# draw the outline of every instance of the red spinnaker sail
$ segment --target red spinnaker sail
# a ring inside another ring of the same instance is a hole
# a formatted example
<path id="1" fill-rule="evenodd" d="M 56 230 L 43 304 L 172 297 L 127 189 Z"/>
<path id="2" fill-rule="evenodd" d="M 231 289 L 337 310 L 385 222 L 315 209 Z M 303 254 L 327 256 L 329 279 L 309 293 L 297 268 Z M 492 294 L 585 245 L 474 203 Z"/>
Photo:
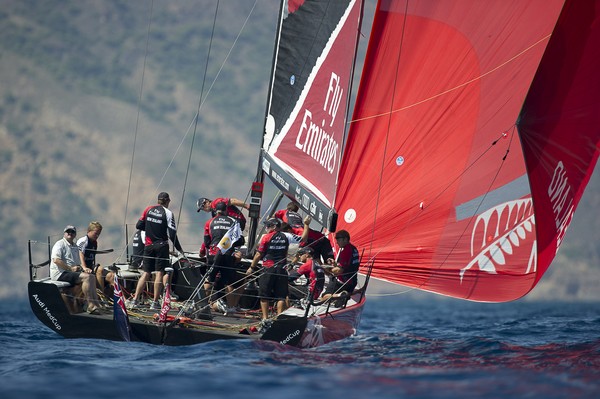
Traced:
<path id="1" fill-rule="evenodd" d="M 600 113 L 598 73 L 599 21 L 598 2 L 567 2 L 557 0 L 437 1 L 379 0 L 340 174 L 335 206 L 339 214 L 338 229 L 349 230 L 354 244 L 365 251 L 363 265 L 374 259 L 373 277 L 454 297 L 480 301 L 509 301 L 529 293 L 550 264 L 596 162 L 600 137 L 598 119 Z"/>

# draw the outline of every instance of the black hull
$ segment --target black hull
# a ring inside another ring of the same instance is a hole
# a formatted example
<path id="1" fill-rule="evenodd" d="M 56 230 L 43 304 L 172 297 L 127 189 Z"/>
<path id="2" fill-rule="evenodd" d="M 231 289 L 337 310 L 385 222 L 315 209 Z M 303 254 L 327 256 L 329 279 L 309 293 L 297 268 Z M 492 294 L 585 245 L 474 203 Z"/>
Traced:
<path id="1" fill-rule="evenodd" d="M 355 333 L 364 303 L 364 298 L 358 304 L 319 316 L 307 318 L 302 315 L 280 315 L 262 336 L 250 327 L 252 322 L 245 318 L 227 317 L 221 316 L 220 327 L 213 327 L 208 321 L 205 327 L 193 327 L 175 324 L 166 325 L 130 317 L 131 340 L 159 345 L 190 345 L 218 340 L 233 339 L 266 340 L 299 347 L 312 347 L 347 337 Z M 65 338 L 80 338 L 103 339 L 118 341 L 123 341 L 116 327 L 112 314 L 92 315 L 84 312 L 73 314 L 68 309 L 57 286 L 42 282 L 30 281 L 28 285 L 29 299 L 32 311 L 42 323 Z M 227 328 L 225 321 L 231 326 L 238 326 L 234 329 Z"/>

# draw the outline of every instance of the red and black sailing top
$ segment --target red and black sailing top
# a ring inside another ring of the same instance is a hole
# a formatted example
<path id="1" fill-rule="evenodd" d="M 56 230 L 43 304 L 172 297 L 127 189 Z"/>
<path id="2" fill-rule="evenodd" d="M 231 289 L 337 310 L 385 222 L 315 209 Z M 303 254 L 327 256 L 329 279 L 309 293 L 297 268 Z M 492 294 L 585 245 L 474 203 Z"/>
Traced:
<path id="1" fill-rule="evenodd" d="M 301 246 L 304 246 L 309 245 L 314 242 L 322 239 L 326 239 L 323 234 L 315 230 L 309 228 L 308 238 L 306 243 L 302 243 Z M 292 225 L 292 233 L 301 236 L 303 235 L 304 229 L 303 227 L 293 227 Z"/>
<path id="2" fill-rule="evenodd" d="M 168 240 L 171 240 L 178 251 L 183 251 L 176 235 L 176 226 L 173 213 L 167 208 L 159 204 L 158 205 L 148 206 L 144 211 L 141 217 L 136 224 L 136 228 L 145 231 L 145 246 L 156 244 L 164 243 L 168 244 Z"/>
<path id="3" fill-rule="evenodd" d="M 211 203 L 211 208 L 214 215 L 216 209 L 216 205 L 221 202 L 225 203 L 227 207 L 226 211 L 228 216 L 232 217 L 238 221 L 240 225 L 241 230 L 245 230 L 246 221 L 245 217 L 239 208 L 235 206 L 230 204 L 230 198 L 216 198 Z"/>
<path id="4" fill-rule="evenodd" d="M 274 213 L 274 217 L 275 217 L 290 225 L 293 228 L 303 228 L 304 224 L 301 215 L 296 212 L 289 210 L 285 209 L 281 209 Z"/>
<path id="5" fill-rule="evenodd" d="M 203 256 L 207 253 L 206 249 L 208 248 L 208 255 L 214 256 L 218 254 L 219 249 L 217 246 L 227 232 L 237 221 L 232 217 L 221 215 L 217 215 L 205 223 L 204 232 L 204 240 L 200 250 L 200 255 Z"/>
<path id="6" fill-rule="evenodd" d="M 283 232 L 273 231 L 266 234 L 262 237 L 258 246 L 257 251 L 261 253 L 263 262 L 263 267 L 268 268 L 275 266 L 281 266 L 285 265 L 286 261 L 289 244 L 289 241 Z"/>
<path id="7" fill-rule="evenodd" d="M 353 244 L 348 243 L 344 247 L 339 249 L 336 261 L 341 269 L 342 268 L 343 272 L 337 276 L 338 280 L 343 283 L 350 280 L 350 286 L 355 286 L 358 280 L 357 276 L 360 264 L 360 258 L 358 250 Z"/>
<path id="8" fill-rule="evenodd" d="M 307 259 L 307 261 L 301 265 L 298 269 L 290 274 L 290 277 L 293 278 L 297 276 L 303 275 L 307 277 L 309 281 L 309 288 L 312 295 L 313 299 L 317 299 L 320 295 L 323 290 L 325 281 L 325 273 L 322 267 L 316 262 L 312 259 Z"/>

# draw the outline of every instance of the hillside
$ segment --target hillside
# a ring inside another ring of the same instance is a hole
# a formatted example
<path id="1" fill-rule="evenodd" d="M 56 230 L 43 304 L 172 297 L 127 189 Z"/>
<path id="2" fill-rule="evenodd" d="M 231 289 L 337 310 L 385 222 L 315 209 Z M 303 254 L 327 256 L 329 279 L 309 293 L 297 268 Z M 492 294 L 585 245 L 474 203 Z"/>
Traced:
<path id="1" fill-rule="evenodd" d="M 156 200 L 156 192 L 163 190 L 171 192 L 174 210 L 179 213 L 182 242 L 192 250 L 198 248 L 205 215 L 196 213 L 195 202 L 199 196 L 229 195 L 244 198 L 256 170 L 278 7 L 272 1 L 260 1 L 254 9 L 250 2 L 240 2 L 238 7 L 220 7 L 215 32 L 211 40 L 215 1 L 154 2 L 142 1 L 81 2 L 51 1 L 47 2 L 3 1 L 0 13 L 0 69 L 3 83 L 0 87 L 0 177 L 2 204 L 1 228 L 6 232 L 0 251 L 1 268 L 7 273 L 0 288 L 0 298 L 22 292 L 27 276 L 27 239 L 44 242 L 34 247 L 34 261 L 41 262 L 47 256 L 46 235 L 52 234 L 52 242 L 61 236 L 64 225 L 73 224 L 83 230 L 91 220 L 100 220 L 105 227 L 101 240 L 102 246 L 115 248 L 121 254 L 125 241 L 123 223 L 134 224 L 143 208 Z M 190 167 L 184 200 L 181 204 L 188 162 Z M 196 127 L 193 121 L 201 100 L 200 116 Z M 193 139 L 195 151 L 190 155 L 190 144 Z M 100 259 L 109 263 L 116 259 Z"/>
<path id="2" fill-rule="evenodd" d="M 143 208 L 154 201 L 157 191 L 170 191 L 185 249 L 197 250 L 206 215 L 196 213 L 195 202 L 199 196 L 213 197 L 223 195 L 245 198 L 257 166 L 257 156 L 262 129 L 278 7 L 275 1 L 239 2 L 221 2 L 213 34 L 214 1 L 151 2 L 147 1 L 106 1 L 102 2 L 2 0 L 0 10 L 0 75 L 0 183 L 2 244 L 0 248 L 0 267 L 4 275 L 0 288 L 0 298 L 24 294 L 27 276 L 27 239 L 35 240 L 34 262 L 42 262 L 47 256 L 46 236 L 51 233 L 53 242 L 61 236 L 65 224 L 76 224 L 81 234 L 90 220 L 100 220 L 105 227 L 100 245 L 115 248 L 116 256 L 99 259 L 110 264 L 123 254 L 126 239 L 123 224 L 129 225 L 129 235 Z M 596 172 L 556 261 L 532 298 L 600 299 L 596 286 L 600 284 L 600 256 L 599 237 L 600 177 Z M 194 117 L 200 110 L 197 125 Z"/>

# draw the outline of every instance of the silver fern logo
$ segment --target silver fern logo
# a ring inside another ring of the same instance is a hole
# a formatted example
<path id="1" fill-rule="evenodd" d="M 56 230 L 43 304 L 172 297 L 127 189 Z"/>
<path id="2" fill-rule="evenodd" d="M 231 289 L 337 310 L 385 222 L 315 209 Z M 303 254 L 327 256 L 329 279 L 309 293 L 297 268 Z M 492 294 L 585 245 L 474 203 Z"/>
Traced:
<path id="1" fill-rule="evenodd" d="M 528 261 L 523 273 L 528 274 L 536 271 L 537 259 L 537 249 L 534 231 L 535 219 L 531 197 L 503 203 L 491 208 L 479 215 L 475 221 L 471 237 L 471 253 L 472 259 L 470 263 L 460 270 L 460 281 L 462 282 L 465 272 L 473 268 L 492 274 L 497 274 L 497 269 L 507 265 L 507 261 L 511 256 L 515 256 L 517 251 L 523 256 L 528 256 Z"/>

